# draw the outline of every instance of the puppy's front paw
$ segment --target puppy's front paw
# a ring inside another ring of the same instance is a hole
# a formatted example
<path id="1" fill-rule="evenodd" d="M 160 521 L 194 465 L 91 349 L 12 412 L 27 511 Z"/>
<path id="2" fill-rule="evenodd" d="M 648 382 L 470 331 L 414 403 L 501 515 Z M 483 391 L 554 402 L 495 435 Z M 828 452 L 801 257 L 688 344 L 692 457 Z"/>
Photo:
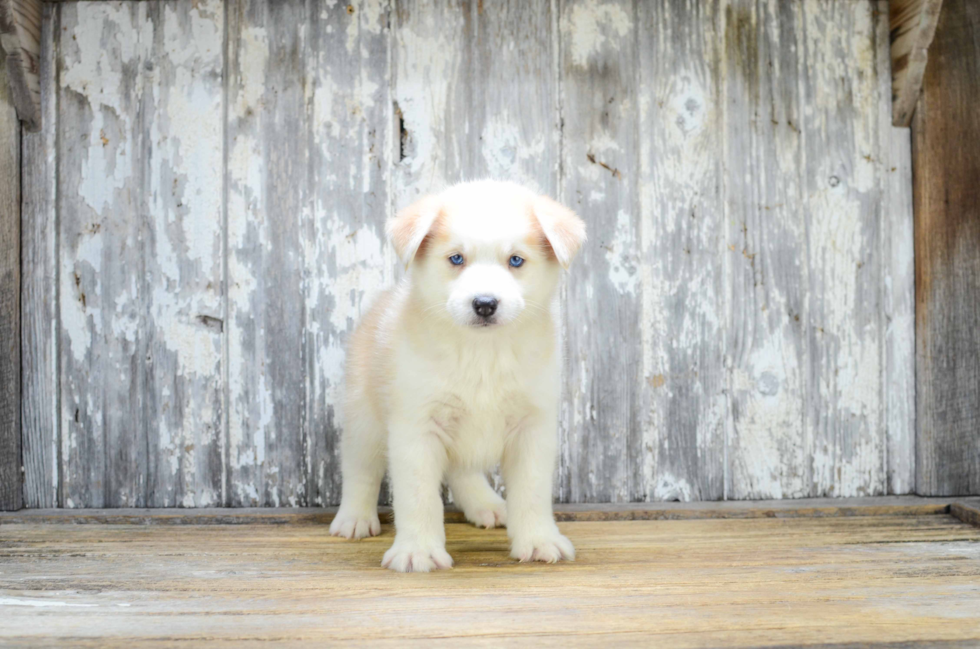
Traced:
<path id="1" fill-rule="evenodd" d="M 331 535 L 351 539 L 360 539 L 370 536 L 377 536 L 381 532 L 380 522 L 376 511 L 359 511 L 345 510 L 342 506 L 331 523 L 329 531 Z"/>
<path id="2" fill-rule="evenodd" d="M 512 544 L 511 557 L 521 562 L 540 561 L 550 563 L 556 563 L 561 560 L 573 561 L 575 557 L 575 551 L 571 542 L 555 528 L 554 530 L 535 534 L 515 536 Z"/>
<path id="3" fill-rule="evenodd" d="M 412 542 L 401 542 L 396 538 L 394 544 L 385 554 L 382 561 L 382 566 L 398 572 L 428 572 L 438 569 L 450 569 L 453 565 L 453 560 L 443 546 L 434 544 L 428 545 Z"/>

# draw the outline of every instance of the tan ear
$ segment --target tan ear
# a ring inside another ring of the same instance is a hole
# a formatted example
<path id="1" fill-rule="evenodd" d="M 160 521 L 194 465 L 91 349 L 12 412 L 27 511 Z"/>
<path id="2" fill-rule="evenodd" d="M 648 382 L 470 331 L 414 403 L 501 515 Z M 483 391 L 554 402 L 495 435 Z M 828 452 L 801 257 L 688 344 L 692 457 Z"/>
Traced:
<path id="1" fill-rule="evenodd" d="M 533 203 L 533 212 L 544 233 L 557 259 L 563 268 L 567 269 L 583 243 L 586 239 L 586 227 L 584 222 L 572 211 L 547 196 L 538 196 Z"/>
<path id="2" fill-rule="evenodd" d="M 387 223 L 386 230 L 398 257 L 405 267 L 409 266 L 439 215 L 441 206 L 438 197 L 430 195 L 424 197 L 401 211 Z"/>

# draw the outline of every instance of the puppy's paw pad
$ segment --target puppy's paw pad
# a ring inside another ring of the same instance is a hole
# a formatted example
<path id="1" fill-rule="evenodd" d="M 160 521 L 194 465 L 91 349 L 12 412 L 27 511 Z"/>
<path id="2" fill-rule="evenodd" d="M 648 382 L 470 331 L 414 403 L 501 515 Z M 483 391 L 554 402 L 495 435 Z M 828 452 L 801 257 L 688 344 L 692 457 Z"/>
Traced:
<path id="1" fill-rule="evenodd" d="M 439 569 L 450 569 L 453 565 L 453 560 L 443 547 L 431 547 L 427 548 L 406 543 L 400 544 L 396 542 L 385 554 L 382 561 L 382 567 L 399 572 L 428 572 Z"/>
<path id="2" fill-rule="evenodd" d="M 330 524 L 330 535 L 351 539 L 359 539 L 380 534 L 381 528 L 379 519 L 376 513 L 364 512 L 346 512 L 341 509 Z"/>
<path id="3" fill-rule="evenodd" d="M 521 562 L 539 561 L 549 563 L 556 563 L 561 560 L 573 561 L 575 557 L 575 551 L 571 542 L 563 535 L 556 531 L 549 534 L 526 538 L 515 539 L 512 546 L 511 557 Z"/>
<path id="4" fill-rule="evenodd" d="M 502 502 L 498 505 L 493 505 L 489 507 L 480 509 L 474 512 L 467 513 L 467 519 L 472 523 L 478 527 L 490 529 L 496 527 L 505 527 L 507 517 L 505 504 Z"/>

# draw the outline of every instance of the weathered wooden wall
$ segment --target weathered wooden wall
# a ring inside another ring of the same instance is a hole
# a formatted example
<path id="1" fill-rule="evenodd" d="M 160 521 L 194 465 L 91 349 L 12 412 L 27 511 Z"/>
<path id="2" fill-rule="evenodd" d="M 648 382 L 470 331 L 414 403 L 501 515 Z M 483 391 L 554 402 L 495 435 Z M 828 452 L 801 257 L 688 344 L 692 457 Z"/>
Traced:
<path id="1" fill-rule="evenodd" d="M 23 504 L 21 461 L 20 385 L 21 379 L 20 293 L 21 289 L 20 250 L 20 209 L 21 199 L 20 176 L 21 161 L 20 146 L 20 129 L 13 99 L 7 83 L 7 71 L 0 66 L 0 510 L 18 510 Z M 0 48 L 0 59 L 4 54 Z"/>
<path id="2" fill-rule="evenodd" d="M 908 132 L 892 129 L 886 5 L 866 0 L 559 0 L 535 2 L 168 0 L 48 5 L 44 21 L 43 133 L 26 137 L 25 291 L 25 497 L 29 506 L 331 505 L 339 500 L 338 399 L 345 342 L 373 293 L 397 276 L 382 224 L 395 209 L 456 179 L 489 176 L 518 180 L 573 206 L 589 223 L 590 240 L 561 291 L 566 357 L 557 496 L 565 502 L 908 494 L 914 487 L 912 253 Z"/>
<path id="3" fill-rule="evenodd" d="M 916 369 L 919 410 L 917 442 L 917 486 L 919 493 L 940 495 L 980 493 L 980 158 L 976 146 L 980 138 L 980 5 L 970 0 L 945 0 L 925 71 L 923 91 L 913 117 L 914 174 L 916 257 Z"/>

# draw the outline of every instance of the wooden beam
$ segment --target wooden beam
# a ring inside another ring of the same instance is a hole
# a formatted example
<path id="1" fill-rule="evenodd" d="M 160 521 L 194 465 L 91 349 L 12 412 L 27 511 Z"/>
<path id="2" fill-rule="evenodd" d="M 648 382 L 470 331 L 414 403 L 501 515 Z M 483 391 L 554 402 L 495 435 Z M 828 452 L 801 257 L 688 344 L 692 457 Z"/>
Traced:
<path id="1" fill-rule="evenodd" d="M 933 39 L 943 0 L 891 0 L 889 7 L 890 26 L 893 100 L 893 126 L 909 127 L 920 92 L 927 61 L 928 48 Z"/>
<path id="2" fill-rule="evenodd" d="M 956 502 L 950 504 L 950 513 L 955 517 L 965 523 L 980 527 L 980 507 L 977 503 L 963 502 Z"/>
<path id="3" fill-rule="evenodd" d="M 20 138 L 21 130 L 6 82 L 6 75 L 0 68 L 0 510 L 16 510 L 22 506 L 20 371 Z"/>
<path id="4" fill-rule="evenodd" d="M 555 519 L 561 522 L 588 521 L 733 519 L 773 519 L 878 516 L 919 516 L 947 514 L 955 503 L 975 510 L 980 504 L 980 499 L 925 498 L 914 496 L 881 496 L 876 497 L 795 499 L 750 501 L 706 501 L 597 504 L 555 504 Z M 260 524 L 278 525 L 291 524 L 329 525 L 337 511 L 336 507 L 277 508 L 273 507 L 229 508 L 208 508 L 25 509 L 19 512 L 0 513 L 0 526 L 15 524 L 86 524 L 227 525 Z M 444 515 L 445 523 L 465 523 L 465 518 L 454 506 L 448 506 Z M 380 507 L 379 514 L 383 523 L 391 523 L 391 507 Z"/>
<path id="5" fill-rule="evenodd" d="M 980 495 L 980 291 L 980 147 L 980 110 L 980 4 L 972 0 L 946 0 L 925 73 L 923 90 L 912 125 L 915 235 L 917 448 L 916 491 L 924 495 Z"/>
<path id="6" fill-rule="evenodd" d="M 7 65 L 7 75 L 14 103 L 19 117 L 29 131 L 39 131 L 41 124 L 40 99 L 40 41 L 42 14 L 41 0 L 0 0 L 0 45 L 6 53 Z"/>

